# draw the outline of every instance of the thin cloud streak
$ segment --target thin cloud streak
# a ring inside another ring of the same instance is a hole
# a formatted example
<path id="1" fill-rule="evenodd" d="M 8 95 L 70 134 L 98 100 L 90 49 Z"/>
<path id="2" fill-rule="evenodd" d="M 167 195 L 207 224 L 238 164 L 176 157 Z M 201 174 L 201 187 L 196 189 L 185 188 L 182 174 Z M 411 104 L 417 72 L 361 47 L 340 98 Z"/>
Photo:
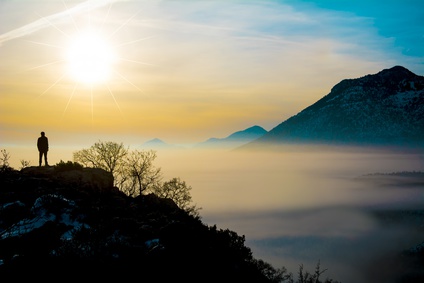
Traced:
<path id="1" fill-rule="evenodd" d="M 29 35 L 42 29 L 52 26 L 58 29 L 53 23 L 59 22 L 65 18 L 71 16 L 91 11 L 112 3 L 115 2 L 121 2 L 125 0 L 95 0 L 93 1 L 87 1 L 77 5 L 70 9 L 42 18 L 36 21 L 21 27 L 0 35 L 0 46 L 9 41 L 12 40 Z M 59 28 L 58 31 L 62 32 Z"/>

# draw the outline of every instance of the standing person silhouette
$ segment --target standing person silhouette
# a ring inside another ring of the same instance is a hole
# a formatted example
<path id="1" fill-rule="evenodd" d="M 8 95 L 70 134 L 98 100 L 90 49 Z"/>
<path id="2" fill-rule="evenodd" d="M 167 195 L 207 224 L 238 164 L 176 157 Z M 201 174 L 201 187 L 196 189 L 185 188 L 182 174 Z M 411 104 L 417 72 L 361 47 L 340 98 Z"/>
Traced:
<path id="1" fill-rule="evenodd" d="M 48 150 L 49 148 L 48 139 L 45 135 L 45 132 L 41 132 L 41 136 L 38 138 L 37 142 L 37 146 L 39 153 L 39 166 L 41 166 L 42 162 L 42 158 L 44 154 L 45 167 L 46 166 L 48 166 L 47 155 Z"/>

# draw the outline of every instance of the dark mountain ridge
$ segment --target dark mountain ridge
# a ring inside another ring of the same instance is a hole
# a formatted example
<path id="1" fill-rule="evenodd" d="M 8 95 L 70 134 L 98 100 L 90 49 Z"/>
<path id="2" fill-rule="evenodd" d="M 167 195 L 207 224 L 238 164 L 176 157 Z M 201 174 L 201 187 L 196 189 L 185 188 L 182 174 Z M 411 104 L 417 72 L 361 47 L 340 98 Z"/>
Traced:
<path id="1" fill-rule="evenodd" d="M 337 144 L 376 145 L 411 146 L 424 147 L 424 77 L 413 73 L 400 65 L 374 74 L 355 79 L 347 79 L 343 80 L 332 88 L 330 93 L 310 106 L 280 124 L 261 137 L 244 147 L 274 143 L 314 143 Z"/>
<path id="2" fill-rule="evenodd" d="M 258 137 L 259 136 L 263 135 L 268 132 L 263 128 L 257 125 L 251 127 L 241 131 L 238 131 L 230 135 L 226 138 L 224 139 L 229 140 L 246 140 Z"/>

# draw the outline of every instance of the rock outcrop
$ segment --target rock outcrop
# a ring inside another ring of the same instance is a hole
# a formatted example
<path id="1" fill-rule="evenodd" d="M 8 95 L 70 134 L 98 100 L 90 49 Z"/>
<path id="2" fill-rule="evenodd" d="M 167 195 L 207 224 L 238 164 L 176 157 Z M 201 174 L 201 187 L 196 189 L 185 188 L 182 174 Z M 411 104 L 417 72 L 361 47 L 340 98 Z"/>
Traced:
<path id="1" fill-rule="evenodd" d="M 70 170 L 57 170 L 57 168 L 53 166 L 39 167 L 32 166 L 21 169 L 21 173 L 22 177 L 38 179 L 41 182 L 52 182 L 59 183 L 65 187 L 77 187 L 81 189 L 92 191 L 98 191 L 113 190 L 113 178 L 112 174 L 99 168 L 85 168 Z M 114 190 L 118 190 L 116 187 Z"/>

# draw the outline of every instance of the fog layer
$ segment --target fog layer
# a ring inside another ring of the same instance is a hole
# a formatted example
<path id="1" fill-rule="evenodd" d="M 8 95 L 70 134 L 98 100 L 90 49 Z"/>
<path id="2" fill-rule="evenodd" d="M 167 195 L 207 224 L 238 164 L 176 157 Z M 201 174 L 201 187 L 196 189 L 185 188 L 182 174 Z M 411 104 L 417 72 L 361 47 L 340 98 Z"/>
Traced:
<path id="1" fill-rule="evenodd" d="M 276 267 L 284 266 L 296 275 L 300 264 L 312 272 L 319 261 L 323 269 L 328 269 L 322 276 L 345 282 L 390 282 L 399 271 L 396 267 L 396 254 L 424 241 L 424 234 L 417 229 L 417 223 L 405 221 L 388 222 L 378 215 L 386 211 L 398 211 L 423 207 L 424 201 L 424 190 L 423 183 L 408 185 L 401 180 L 394 184 L 363 177 L 368 174 L 410 171 L 424 171 L 423 152 L 407 152 L 357 148 L 329 148 L 285 147 L 275 151 L 241 152 L 237 151 L 201 150 L 158 151 L 158 165 L 162 168 L 165 179 L 179 177 L 192 187 L 191 193 L 194 203 L 201 208 L 200 213 L 204 223 L 224 229 L 228 228 L 246 237 L 246 244 L 252 249 L 254 257 L 263 259 Z"/>

